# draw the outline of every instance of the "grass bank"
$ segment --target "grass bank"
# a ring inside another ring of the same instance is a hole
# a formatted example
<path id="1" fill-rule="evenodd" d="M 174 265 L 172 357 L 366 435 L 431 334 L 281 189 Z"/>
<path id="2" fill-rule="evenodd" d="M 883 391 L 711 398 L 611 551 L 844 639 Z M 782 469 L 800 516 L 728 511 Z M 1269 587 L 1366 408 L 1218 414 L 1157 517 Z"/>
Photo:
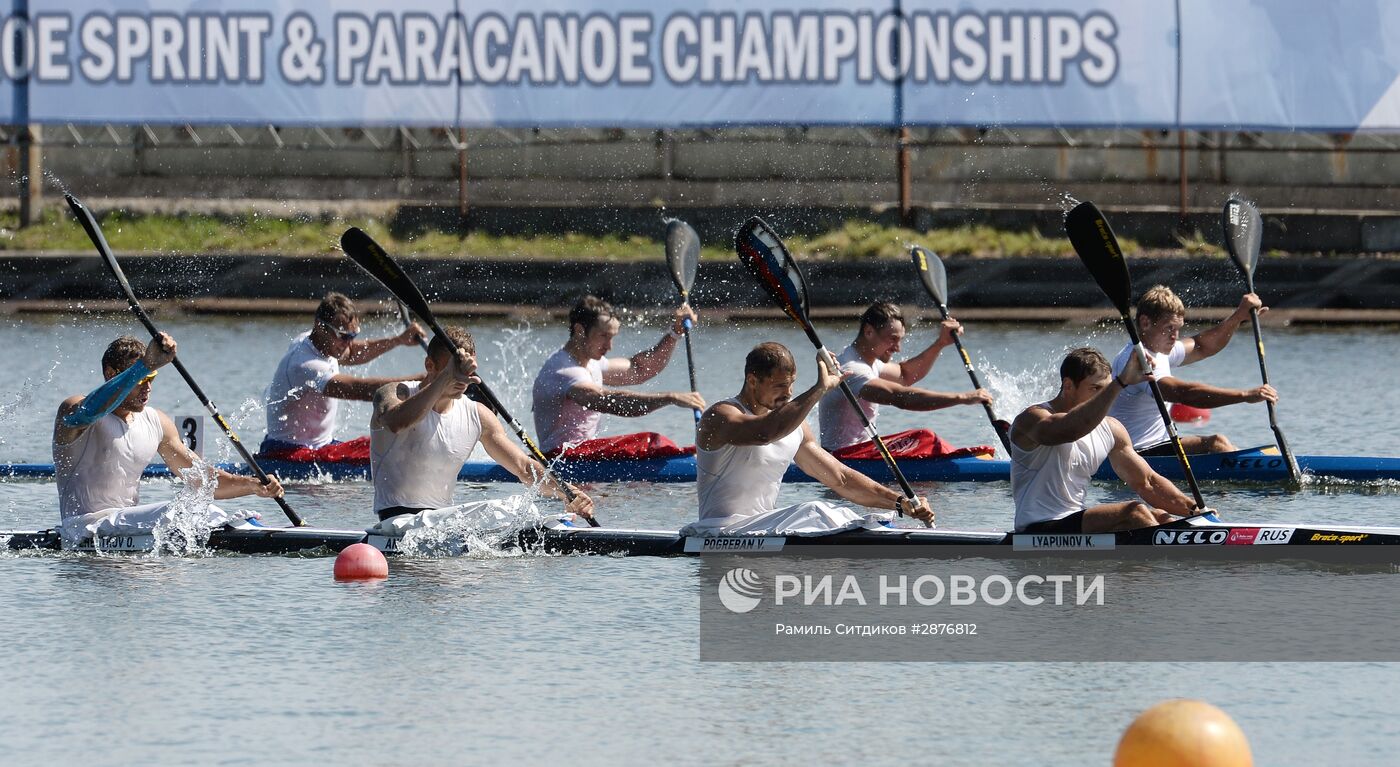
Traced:
<path id="1" fill-rule="evenodd" d="M 115 250 L 138 253 L 273 253 L 281 255 L 322 255 L 337 251 L 340 234 L 349 226 L 359 226 L 395 254 L 481 259 L 514 258 L 628 260 L 659 258 L 664 251 L 661 241 L 643 236 L 550 234 L 528 237 L 430 232 L 405 241 L 394 237 L 384 220 L 373 218 L 282 218 L 256 214 L 228 216 L 110 213 L 100 219 L 106 236 Z M 986 226 L 966 226 L 922 232 L 861 221 L 847 221 L 841 228 L 813 237 L 786 237 L 788 247 L 805 258 L 843 260 L 879 258 L 904 259 L 911 244 L 920 244 L 943 256 L 986 257 L 1072 257 L 1073 251 L 1067 239 L 1034 231 L 1008 231 Z M 19 230 L 14 212 L 0 214 L 0 251 L 88 251 L 92 246 L 65 210 L 48 209 L 39 223 Z M 1128 254 L 1178 253 L 1219 255 L 1223 251 L 1198 237 L 1171 251 L 1146 251 L 1130 238 L 1120 242 Z M 727 244 L 716 243 L 703 251 L 704 258 L 725 259 L 734 257 Z"/>

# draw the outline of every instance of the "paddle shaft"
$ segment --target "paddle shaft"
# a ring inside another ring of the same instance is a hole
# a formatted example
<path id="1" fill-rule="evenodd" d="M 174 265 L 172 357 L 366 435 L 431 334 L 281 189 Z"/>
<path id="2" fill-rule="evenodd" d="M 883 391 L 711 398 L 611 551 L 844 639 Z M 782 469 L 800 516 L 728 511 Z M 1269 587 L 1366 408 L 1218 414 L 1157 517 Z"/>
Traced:
<path id="1" fill-rule="evenodd" d="M 1291 482 L 1296 485 L 1301 484 L 1301 470 L 1277 421 L 1275 405 L 1272 401 L 1265 400 L 1270 426 L 1281 454 L 1288 468 Z M 1266 356 L 1262 336 L 1262 332 L 1257 309 L 1251 308 L 1250 314 L 1262 384 L 1269 385 L 1269 379 L 1265 360 Z M 1236 261 L 1244 278 L 1247 290 L 1251 293 L 1255 293 L 1252 268 L 1253 261 L 1246 265 Z M 1254 249 L 1255 257 L 1257 259 L 1257 249 Z"/>
<path id="2" fill-rule="evenodd" d="M 140 304 L 96 223 L 76 199 L 69 196 L 69 203 L 76 213 L 80 211 L 78 219 L 118 281 L 124 292 L 131 310 L 154 339 L 161 333 Z M 233 445 L 243 460 L 262 484 L 267 485 L 271 480 L 246 448 L 215 405 L 207 397 L 177 356 L 172 359 L 172 364 Z M 292 524 L 299 527 L 307 524 L 282 498 L 276 496 L 275 501 Z"/>
<path id="3" fill-rule="evenodd" d="M 401 301 L 396 301 L 398 312 L 402 323 L 406 329 L 412 326 L 412 321 L 407 306 Z M 418 344 L 425 353 L 429 353 L 429 345 L 427 340 L 419 337 Z"/>
<path id="4" fill-rule="evenodd" d="M 1301 483 L 1301 471 L 1277 421 L 1275 405 L 1272 401 L 1265 400 L 1271 429 L 1274 435 L 1280 451 L 1288 467 L 1291 481 L 1295 483 Z M 1269 379 L 1265 359 L 1265 353 L 1258 313 L 1258 309 L 1251 308 L 1251 319 L 1262 382 L 1265 386 L 1269 384 Z M 1254 292 L 1251 284 L 1250 291 Z"/>
<path id="5" fill-rule="evenodd" d="M 982 389 L 983 387 L 973 365 L 969 355 L 962 344 L 958 334 L 954 333 L 952 337 L 955 347 L 962 359 L 966 370 L 975 389 Z M 1011 452 L 1009 436 L 1006 429 L 998 419 L 990 403 L 982 402 L 983 407 L 990 422 L 1009 456 Z M 946 305 L 940 303 L 938 307 L 943 319 L 947 320 L 951 318 Z"/>
<path id="6" fill-rule="evenodd" d="M 683 337 L 686 353 L 690 388 L 692 392 L 698 392 L 697 382 L 691 334 L 691 323 L 688 317 L 683 321 Z M 694 408 L 693 412 L 695 420 L 698 424 L 702 416 L 702 411 Z"/>
<path id="7" fill-rule="evenodd" d="M 1206 508 L 1203 497 L 1166 404 L 1156 379 L 1148 376 L 1147 382 L 1182 467 L 1184 477 L 1189 487 L 1198 510 Z M 1150 373 L 1151 368 L 1146 357 L 1144 349 L 1135 327 L 1128 314 L 1124 313 L 1120 316 L 1138 355 L 1145 374 Z"/>

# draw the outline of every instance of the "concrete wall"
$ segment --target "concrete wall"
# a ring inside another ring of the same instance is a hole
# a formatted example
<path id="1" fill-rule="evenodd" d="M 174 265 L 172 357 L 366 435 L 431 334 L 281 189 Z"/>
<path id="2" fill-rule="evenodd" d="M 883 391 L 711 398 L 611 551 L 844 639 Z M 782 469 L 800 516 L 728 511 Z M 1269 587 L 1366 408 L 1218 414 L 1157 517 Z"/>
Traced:
<path id="1" fill-rule="evenodd" d="M 614 205 L 771 203 L 876 206 L 897 201 L 895 138 L 891 131 L 871 129 L 738 129 L 723 131 L 480 131 L 466 134 L 467 193 L 472 203 L 494 205 L 603 204 Z M 44 130 L 43 163 L 55 191 L 61 181 L 94 197 L 367 199 L 449 203 L 459 198 L 457 136 L 438 129 L 321 130 L 258 128 L 49 127 Z M 1111 199 L 1123 206 L 1178 206 L 1178 134 L 1155 131 L 1038 131 L 915 129 L 911 161 L 915 201 L 928 207 L 982 205 L 1053 206 L 1066 192 L 1080 198 Z M 1340 210 L 1392 210 L 1400 206 L 1400 142 L 1384 137 L 1301 134 L 1224 134 L 1188 132 L 1187 163 L 1189 205 L 1212 208 L 1234 187 L 1251 191 L 1265 207 Z"/>

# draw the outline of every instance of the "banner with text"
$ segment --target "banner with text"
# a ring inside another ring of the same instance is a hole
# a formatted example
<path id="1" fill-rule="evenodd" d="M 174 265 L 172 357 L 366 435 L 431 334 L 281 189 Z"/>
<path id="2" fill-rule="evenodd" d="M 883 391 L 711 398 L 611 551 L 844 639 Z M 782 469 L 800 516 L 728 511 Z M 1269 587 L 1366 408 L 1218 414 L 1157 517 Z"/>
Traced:
<path id="1" fill-rule="evenodd" d="M 1383 0 L 1352 0 L 1321 6 L 1302 0 L 1154 3 L 1126 0 L 876 0 L 819 4 L 789 0 L 654 0 L 542 0 L 521 11 L 478 0 L 414 0 L 392 5 L 364 0 L 236 0 L 216 5 L 186 0 L 29 0 L 26 11 L 0 15 L 0 120 L 40 122 L 265 123 L 288 125 L 574 126 L 909 125 L 1260 128 L 1335 130 L 1400 130 L 1400 39 L 1384 33 L 1400 21 L 1400 6 Z"/>

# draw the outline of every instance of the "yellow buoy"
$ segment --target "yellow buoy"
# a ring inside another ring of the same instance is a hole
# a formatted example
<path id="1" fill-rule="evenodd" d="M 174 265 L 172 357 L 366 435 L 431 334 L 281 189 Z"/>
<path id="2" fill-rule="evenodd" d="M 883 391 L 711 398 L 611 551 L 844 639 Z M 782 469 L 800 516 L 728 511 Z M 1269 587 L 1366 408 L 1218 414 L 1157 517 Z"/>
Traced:
<path id="1" fill-rule="evenodd" d="M 1202 701 L 1173 698 L 1158 704 L 1139 715 L 1124 733 L 1118 745 L 1114 759 L 1114 767 L 1253 767 L 1252 755 L 1245 735 L 1231 718 L 1220 709 Z"/>

